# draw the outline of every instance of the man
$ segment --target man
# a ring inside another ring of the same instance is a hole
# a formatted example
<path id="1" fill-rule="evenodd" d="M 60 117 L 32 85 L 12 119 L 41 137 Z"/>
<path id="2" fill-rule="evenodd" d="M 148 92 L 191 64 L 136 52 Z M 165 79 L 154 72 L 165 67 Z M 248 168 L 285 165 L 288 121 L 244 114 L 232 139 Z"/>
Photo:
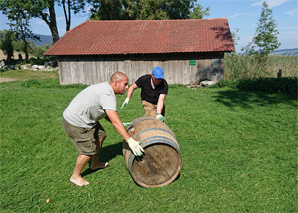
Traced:
<path id="1" fill-rule="evenodd" d="M 128 90 L 127 97 L 120 108 L 122 109 L 128 104 L 130 99 L 135 89 L 141 88 L 141 102 L 143 106 L 146 115 L 150 116 L 155 117 L 163 122 L 166 122 L 165 115 L 165 108 L 164 101 L 166 96 L 168 92 L 168 86 L 167 82 L 164 78 L 164 70 L 160 67 L 155 67 L 152 71 L 151 76 L 150 74 L 144 75 L 137 79 L 137 81 L 133 84 L 132 84 Z"/>
<path id="2" fill-rule="evenodd" d="M 98 84 L 92 85 L 81 91 L 70 103 L 63 113 L 62 123 L 67 135 L 68 135 L 79 154 L 77 158 L 75 167 L 72 175 L 70 181 L 79 186 L 83 186 L 89 184 L 89 183 L 81 177 L 81 171 L 92 157 L 90 169 L 93 170 L 104 168 L 108 166 L 108 163 L 101 163 L 99 160 L 99 155 L 103 142 L 106 137 L 105 131 L 98 121 L 105 117 L 110 122 L 111 122 L 118 133 L 128 144 L 135 156 L 141 156 L 144 151 L 137 141 L 134 140 L 128 133 L 120 120 L 117 112 L 116 95 L 118 94 L 123 95 L 128 88 L 128 78 L 124 73 L 116 72 L 110 77 L 110 83 L 106 82 Z"/>

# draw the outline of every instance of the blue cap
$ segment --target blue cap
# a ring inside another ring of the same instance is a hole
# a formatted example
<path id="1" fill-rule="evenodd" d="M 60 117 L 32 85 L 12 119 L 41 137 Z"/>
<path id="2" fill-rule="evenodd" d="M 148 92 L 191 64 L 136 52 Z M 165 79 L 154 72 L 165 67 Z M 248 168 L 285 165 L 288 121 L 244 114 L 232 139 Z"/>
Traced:
<path id="1" fill-rule="evenodd" d="M 155 67 L 152 71 L 153 76 L 157 79 L 164 79 L 164 72 L 162 68 L 160 67 Z"/>

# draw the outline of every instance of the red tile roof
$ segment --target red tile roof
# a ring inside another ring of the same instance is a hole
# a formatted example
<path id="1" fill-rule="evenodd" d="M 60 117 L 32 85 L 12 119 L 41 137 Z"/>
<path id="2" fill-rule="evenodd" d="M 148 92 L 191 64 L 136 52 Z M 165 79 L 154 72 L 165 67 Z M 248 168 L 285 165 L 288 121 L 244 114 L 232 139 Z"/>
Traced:
<path id="1" fill-rule="evenodd" d="M 69 31 L 53 45 L 50 49 L 46 51 L 45 55 L 99 55 L 122 54 L 139 54 L 162 53 L 177 53 L 200 52 L 229 51 L 235 51 L 235 49 L 229 27 L 228 22 L 226 18 L 219 18 L 217 19 L 195 19 L 173 20 L 156 20 L 102 21 L 86 21 Z"/>

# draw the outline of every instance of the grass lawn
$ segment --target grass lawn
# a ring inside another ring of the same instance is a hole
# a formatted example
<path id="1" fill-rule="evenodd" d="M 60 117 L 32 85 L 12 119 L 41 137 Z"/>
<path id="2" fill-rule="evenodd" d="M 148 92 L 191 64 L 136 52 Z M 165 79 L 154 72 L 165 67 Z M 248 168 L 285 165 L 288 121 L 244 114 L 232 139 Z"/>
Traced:
<path id="1" fill-rule="evenodd" d="M 57 78 L 45 79 L 37 77 L 43 86 L 32 88 L 22 88 L 22 81 L 18 81 L 0 84 L 0 138 L 1 183 L 0 212 L 81 212 L 85 211 L 94 212 L 221 212 L 297 212 L 297 143 L 298 139 L 297 116 L 297 100 L 283 95 L 247 92 L 229 89 L 200 89 L 170 88 L 166 101 L 167 124 L 175 134 L 180 147 L 182 166 L 180 177 L 169 185 L 156 188 L 142 188 L 135 184 L 128 171 L 122 155 L 122 139 L 107 121 L 101 122 L 108 135 L 103 146 L 101 160 L 111 163 L 108 168 L 91 173 L 87 165 L 83 171 L 83 176 L 90 184 L 83 187 L 76 186 L 69 181 L 77 154 L 69 139 L 65 134 L 61 124 L 62 113 L 72 99 L 83 88 L 59 87 Z M 140 90 L 136 90 L 129 104 L 123 111 L 119 109 L 126 96 L 117 96 L 119 115 L 123 122 L 128 122 L 144 114 L 139 100 Z M 0 77 L 9 74 L 0 72 Z"/>

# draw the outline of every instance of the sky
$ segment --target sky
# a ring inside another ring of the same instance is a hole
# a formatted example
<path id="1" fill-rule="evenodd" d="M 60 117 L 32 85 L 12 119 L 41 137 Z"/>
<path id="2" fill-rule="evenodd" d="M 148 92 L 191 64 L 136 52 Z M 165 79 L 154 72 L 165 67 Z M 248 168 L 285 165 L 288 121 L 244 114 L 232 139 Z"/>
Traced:
<path id="1" fill-rule="evenodd" d="M 210 8 L 210 16 L 204 18 L 212 19 L 213 18 L 227 18 L 229 23 L 230 29 L 232 32 L 236 32 L 238 28 L 237 34 L 240 39 L 237 41 L 236 50 L 237 54 L 241 52 L 241 48 L 247 45 L 252 40 L 261 14 L 263 0 L 198 0 L 197 2 L 205 8 L 209 6 Z M 279 49 L 287 49 L 298 48 L 298 0 L 265 0 L 268 4 L 277 25 L 277 29 L 279 33 L 278 38 L 279 42 L 281 42 Z M 30 21 L 33 33 L 43 35 L 51 35 L 49 28 L 43 20 L 38 18 L 35 18 Z M 61 38 L 65 33 L 65 20 L 62 7 L 56 7 L 56 13 L 59 35 Z M 76 15 L 72 13 L 71 25 L 71 29 L 89 19 L 89 16 L 83 13 Z M 6 23 L 10 21 L 1 12 L 0 17 L 0 30 L 9 29 L 9 27 Z"/>

